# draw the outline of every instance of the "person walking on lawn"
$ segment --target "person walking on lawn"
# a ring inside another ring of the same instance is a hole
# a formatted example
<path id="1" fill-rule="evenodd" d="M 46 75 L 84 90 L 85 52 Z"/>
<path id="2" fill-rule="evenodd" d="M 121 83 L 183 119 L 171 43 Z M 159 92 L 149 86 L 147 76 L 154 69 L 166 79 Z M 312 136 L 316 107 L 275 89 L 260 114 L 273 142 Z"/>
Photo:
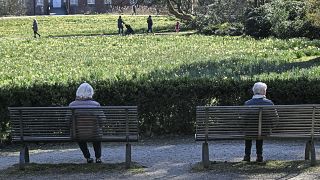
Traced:
<path id="1" fill-rule="evenodd" d="M 153 33 L 152 27 L 153 25 L 153 21 L 151 16 L 150 14 L 147 20 L 148 28 L 147 33 L 150 33 L 148 32 Z"/>
<path id="2" fill-rule="evenodd" d="M 41 36 L 38 32 L 38 23 L 36 19 L 33 20 L 33 24 L 32 28 L 34 32 L 34 37 L 35 39 L 37 34 L 39 37 Z"/>
<path id="3" fill-rule="evenodd" d="M 119 34 L 123 35 L 124 31 L 124 26 L 123 25 L 124 23 L 121 16 L 119 16 L 118 21 L 118 34 Z"/>

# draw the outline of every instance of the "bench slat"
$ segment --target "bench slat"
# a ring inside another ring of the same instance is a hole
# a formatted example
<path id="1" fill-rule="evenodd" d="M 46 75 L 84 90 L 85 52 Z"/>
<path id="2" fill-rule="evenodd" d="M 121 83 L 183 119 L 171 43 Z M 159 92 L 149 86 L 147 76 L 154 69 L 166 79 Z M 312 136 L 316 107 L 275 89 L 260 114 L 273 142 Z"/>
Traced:
<path id="1" fill-rule="evenodd" d="M 137 106 L 102 106 L 104 107 L 92 108 L 50 107 L 9 107 L 12 131 L 12 137 L 13 141 L 70 141 L 70 136 L 72 136 L 72 118 L 73 112 L 77 120 L 77 126 L 78 130 L 74 131 L 75 135 L 79 133 L 90 138 L 95 137 L 92 133 L 95 132 L 89 129 L 96 129 L 98 122 L 95 121 L 98 118 L 103 141 L 118 141 L 122 142 L 129 141 L 138 141 L 138 123 Z M 20 117 L 22 120 L 22 132 L 21 130 Z"/>
<path id="2" fill-rule="evenodd" d="M 261 136 L 268 136 L 268 138 L 275 137 L 300 137 L 311 138 L 312 136 L 315 138 L 319 138 L 320 124 L 320 105 L 303 105 L 299 106 L 289 105 L 277 105 L 275 106 L 213 106 L 209 107 L 199 106 L 196 109 L 196 140 L 199 138 L 205 141 L 206 133 L 208 133 L 208 139 L 222 139 L 232 137 L 243 139 L 249 134 L 258 138 L 259 128 L 259 109 L 262 108 L 262 118 L 260 128 Z"/>

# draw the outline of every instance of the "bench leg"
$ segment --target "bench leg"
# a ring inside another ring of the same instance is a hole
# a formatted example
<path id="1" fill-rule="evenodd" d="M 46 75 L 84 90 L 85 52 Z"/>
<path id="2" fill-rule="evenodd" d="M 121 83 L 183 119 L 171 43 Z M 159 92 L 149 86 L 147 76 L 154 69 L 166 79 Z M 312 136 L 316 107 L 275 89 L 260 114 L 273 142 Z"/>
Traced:
<path id="1" fill-rule="evenodd" d="M 310 150 L 311 154 L 310 152 L 311 156 L 311 166 L 315 166 L 316 164 L 316 156 L 314 142 L 315 141 L 311 141 L 310 144 Z"/>
<path id="2" fill-rule="evenodd" d="M 210 163 L 209 158 L 209 149 L 208 144 L 206 141 L 204 144 L 203 142 L 202 149 L 202 161 L 204 168 L 208 168 L 209 166 L 209 161 Z"/>
<path id="3" fill-rule="evenodd" d="M 126 144 L 126 163 L 125 161 L 126 165 L 126 168 L 130 168 L 131 164 L 131 144 Z"/>
<path id="4" fill-rule="evenodd" d="M 29 150 L 27 145 L 26 144 L 20 152 L 19 168 L 21 170 L 23 170 L 25 168 L 25 164 L 30 162 L 29 154 Z"/>
<path id="5" fill-rule="evenodd" d="M 309 141 L 306 143 L 305 150 L 305 160 L 310 160 L 310 149 L 311 141 Z"/>

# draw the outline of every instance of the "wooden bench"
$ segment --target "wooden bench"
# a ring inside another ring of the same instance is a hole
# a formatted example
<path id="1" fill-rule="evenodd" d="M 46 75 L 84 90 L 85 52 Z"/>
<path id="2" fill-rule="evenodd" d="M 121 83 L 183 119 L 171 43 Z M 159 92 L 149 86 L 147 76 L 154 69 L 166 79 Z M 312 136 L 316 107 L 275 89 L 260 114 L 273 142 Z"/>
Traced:
<path id="1" fill-rule="evenodd" d="M 126 165 L 129 169 L 131 162 L 131 146 L 130 142 L 137 142 L 139 138 L 138 131 L 137 106 L 107 106 L 103 107 L 84 108 L 76 107 L 9 107 L 11 128 L 12 142 L 22 142 L 24 146 L 20 153 L 20 167 L 24 168 L 25 163 L 30 163 L 27 143 L 34 142 L 75 142 L 80 140 L 110 142 L 126 142 L 126 153 L 125 157 Z"/>
<path id="2" fill-rule="evenodd" d="M 204 167 L 208 167 L 210 162 L 209 157 L 208 141 L 218 140 L 255 139 L 302 139 L 307 141 L 305 152 L 305 160 L 309 160 L 311 155 L 311 165 L 315 165 L 316 161 L 316 157 L 314 144 L 314 140 L 320 137 L 320 105 L 277 105 L 273 106 L 213 106 L 209 107 L 203 106 L 197 106 L 196 113 L 196 128 L 195 141 L 204 141 L 202 148 L 202 162 Z"/>

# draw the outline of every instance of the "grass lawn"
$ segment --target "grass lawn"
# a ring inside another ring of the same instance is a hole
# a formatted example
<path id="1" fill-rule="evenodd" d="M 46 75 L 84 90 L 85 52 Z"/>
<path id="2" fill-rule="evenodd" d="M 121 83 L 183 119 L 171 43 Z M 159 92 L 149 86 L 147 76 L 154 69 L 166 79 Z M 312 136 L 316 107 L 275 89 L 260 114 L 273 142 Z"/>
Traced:
<path id="1" fill-rule="evenodd" d="M 293 79 L 303 77 L 314 79 L 320 76 L 320 41 L 312 41 L 304 39 L 296 39 L 286 40 L 270 39 L 256 40 L 249 37 L 225 37 L 194 35 L 188 36 L 177 36 L 173 35 L 161 36 L 146 35 L 144 36 L 107 36 L 55 38 L 25 39 L 7 39 L 0 41 L 0 68 L 4 70 L 0 72 L 0 87 L 13 86 L 29 86 L 33 84 L 66 84 L 70 82 L 106 80 L 113 81 L 120 79 L 133 80 L 147 79 L 148 81 L 168 79 L 186 78 L 241 79 L 251 78 L 263 80 L 270 79 Z"/>
<path id="2" fill-rule="evenodd" d="M 32 17 L 14 18 L 6 18 L 0 19 L 1 24 L 0 29 L 2 39 L 0 43 L 0 68 L 4 70 L 0 72 L 0 87 L 11 86 L 28 86 L 32 84 L 65 84 L 69 82 L 108 80 L 113 81 L 119 79 L 132 80 L 147 79 L 151 81 L 156 80 L 182 78 L 192 78 L 243 79 L 247 78 L 264 80 L 269 79 L 287 79 L 303 77 L 312 78 L 318 78 L 320 74 L 320 40 L 299 39 L 281 40 L 273 38 L 258 40 L 248 37 L 225 37 L 196 35 L 186 36 L 167 35 L 161 36 L 146 35 L 142 36 L 77 36 L 81 35 L 117 33 L 116 22 L 118 16 L 106 15 L 77 15 L 75 16 L 41 16 L 37 17 L 43 38 L 33 39 L 31 29 Z M 176 22 L 174 18 L 166 16 L 154 17 L 154 29 L 159 30 L 170 31 L 170 26 Z M 145 28 L 147 16 L 123 16 L 124 21 L 128 22 L 138 29 Z M 49 36 L 68 36 L 63 38 L 45 38 Z"/>
<path id="3" fill-rule="evenodd" d="M 44 37 L 50 37 L 91 35 L 110 34 L 118 34 L 117 23 L 118 15 L 71 15 L 69 16 L 39 16 L 35 18 L 38 20 L 39 33 Z M 32 38 L 33 34 L 32 25 L 34 17 L 18 17 L 16 18 L 0 18 L 0 38 Z M 174 31 L 174 27 L 176 20 L 175 18 L 167 16 L 154 16 L 153 19 L 154 24 L 153 28 L 155 32 L 167 32 Z M 122 18 L 124 22 L 131 25 L 134 30 L 138 33 L 147 32 L 147 25 L 146 21 L 148 16 L 135 16 L 123 15 Z"/>

